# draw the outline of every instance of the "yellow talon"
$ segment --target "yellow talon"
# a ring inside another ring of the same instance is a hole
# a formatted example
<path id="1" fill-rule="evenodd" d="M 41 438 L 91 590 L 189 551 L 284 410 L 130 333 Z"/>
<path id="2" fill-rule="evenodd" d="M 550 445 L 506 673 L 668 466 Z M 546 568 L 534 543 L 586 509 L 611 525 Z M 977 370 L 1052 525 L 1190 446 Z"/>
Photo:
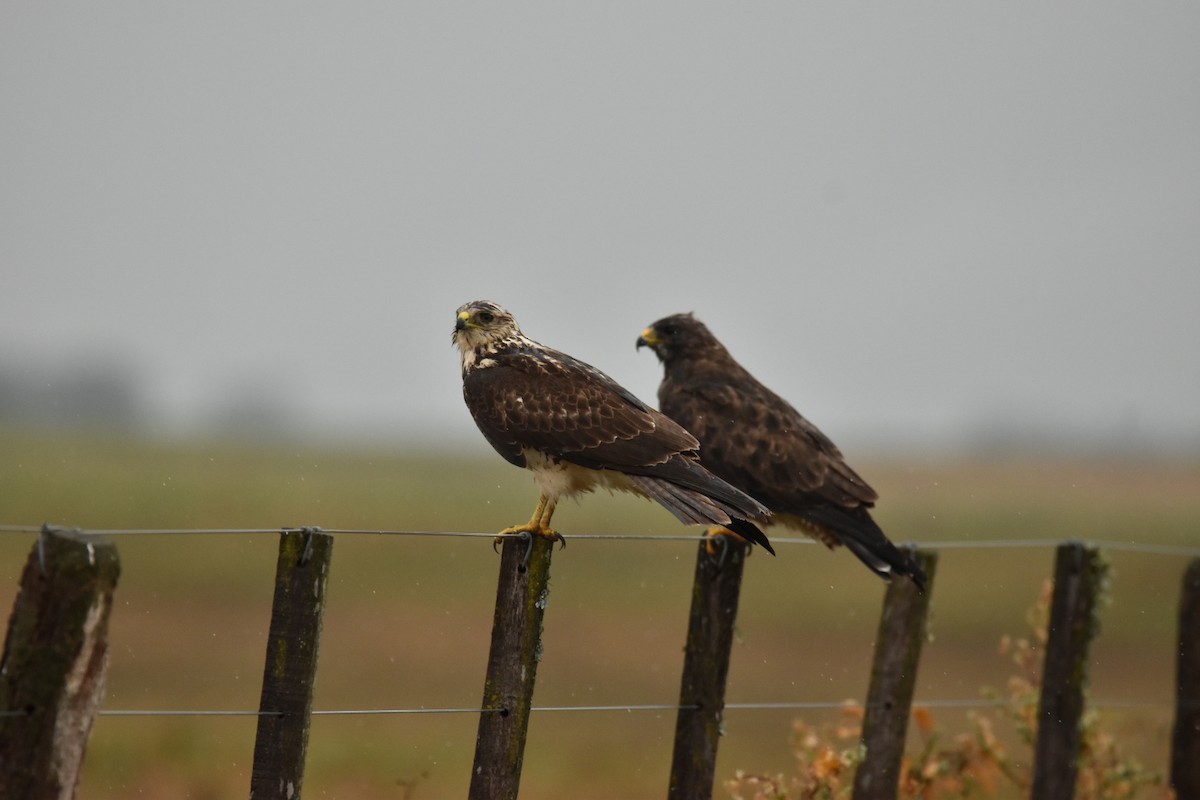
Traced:
<path id="1" fill-rule="evenodd" d="M 566 541 L 564 537 L 556 531 L 549 528 L 533 529 L 526 525 L 521 525 L 504 529 L 495 537 L 493 545 L 495 551 L 503 542 L 507 538 L 511 536 L 518 536 L 524 533 L 548 538 L 559 543 L 560 547 L 565 547 Z"/>
<path id="2" fill-rule="evenodd" d="M 543 494 L 540 499 L 532 517 L 527 523 L 507 528 L 501 531 L 494 540 L 493 549 L 498 548 L 505 537 L 527 533 L 533 535 L 542 536 L 558 542 L 560 547 L 565 547 L 565 539 L 556 531 L 549 527 L 549 523 L 555 509 L 556 503 L 548 500 Z"/>

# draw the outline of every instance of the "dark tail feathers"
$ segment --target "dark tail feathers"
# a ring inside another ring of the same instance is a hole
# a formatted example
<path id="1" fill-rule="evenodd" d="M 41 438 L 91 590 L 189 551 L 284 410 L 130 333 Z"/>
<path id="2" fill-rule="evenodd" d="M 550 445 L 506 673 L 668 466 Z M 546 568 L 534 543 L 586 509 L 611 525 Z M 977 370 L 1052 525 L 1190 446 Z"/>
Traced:
<path id="1" fill-rule="evenodd" d="M 897 548 L 870 516 L 865 507 L 851 510 L 834 507 L 810 509 L 805 516 L 833 536 L 869 568 L 882 578 L 890 581 L 894 575 L 908 575 L 922 592 L 926 590 L 927 576 L 911 556 Z"/>
<path id="2" fill-rule="evenodd" d="M 767 551 L 773 555 L 776 554 L 766 535 L 754 524 L 748 521 L 741 519 L 733 518 L 723 527 L 725 527 L 747 540 L 760 545 Z"/>

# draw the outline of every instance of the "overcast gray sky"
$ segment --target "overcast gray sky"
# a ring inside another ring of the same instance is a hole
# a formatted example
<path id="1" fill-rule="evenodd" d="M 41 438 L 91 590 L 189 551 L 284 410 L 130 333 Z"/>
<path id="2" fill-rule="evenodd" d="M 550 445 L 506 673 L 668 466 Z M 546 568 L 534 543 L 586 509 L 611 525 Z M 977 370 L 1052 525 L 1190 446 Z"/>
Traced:
<path id="1" fill-rule="evenodd" d="M 153 417 L 165 429 L 193 424 L 223 402 L 279 394 L 311 428 L 478 440 L 461 400 L 457 358 L 449 343 L 455 308 L 469 299 L 490 298 L 512 309 L 528 335 L 594 363 L 649 400 L 658 385 L 659 365 L 633 342 L 644 325 L 665 314 L 693 309 L 744 363 L 846 447 L 929 436 L 950 444 L 986 423 L 1160 442 L 1200 442 L 1200 3 L 680 3 L 116 3 L 4 3 L 0 13 L 0 364 L 18 372 L 38 363 L 117 360 L 143 383 Z"/>

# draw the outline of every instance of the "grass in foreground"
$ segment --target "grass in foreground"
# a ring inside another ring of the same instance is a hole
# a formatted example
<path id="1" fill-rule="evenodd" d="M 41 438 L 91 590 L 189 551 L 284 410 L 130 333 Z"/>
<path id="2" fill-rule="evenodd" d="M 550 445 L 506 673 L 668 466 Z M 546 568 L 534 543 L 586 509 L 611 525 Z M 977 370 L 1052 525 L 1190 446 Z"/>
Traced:
<path id="1" fill-rule="evenodd" d="M 158 443 L 0 431 L 0 524 L 52 523 L 90 528 L 276 528 L 285 525 L 447 531 L 492 531 L 527 518 L 536 497 L 528 477 L 484 449 L 455 460 L 425 454 L 222 443 Z M 1045 548 L 943 550 L 933 597 L 933 641 L 926 646 L 917 699 L 972 699 L 1007 676 L 994 655 L 995 642 L 1018 622 L 1052 566 L 1052 543 L 1069 538 L 1188 544 L 1200 518 L 1200 467 L 1195 465 L 1050 462 L 859 464 L 884 497 L 877 517 L 896 540 L 1040 539 Z M 498 561 L 488 539 L 356 535 L 336 539 L 317 687 L 317 708 L 474 707 L 481 695 Z M 256 708 L 273 578 L 275 535 L 121 537 L 123 573 L 112 624 L 112 665 L 106 708 Z M 695 546 L 687 541 L 575 541 L 555 558 L 536 706 L 670 704 L 676 700 Z M 883 585 L 846 554 L 807 544 L 781 543 L 777 559 L 757 552 L 748 565 L 728 697 L 730 702 L 829 701 L 863 697 Z M 309 797 L 438 799 L 465 795 L 477 720 L 470 714 L 316 718 L 312 728 L 305 788 Z M 1113 603 L 1104 611 L 1092 674 L 1093 698 L 1151 704 L 1115 717 L 1116 731 L 1147 765 L 1165 765 L 1173 668 L 1174 609 L 1185 559 L 1113 552 Z M 98 800 L 128 796 L 216 798 L 245 796 L 255 729 L 252 718 L 100 718 L 95 726 L 80 797 Z M 672 712 L 535 713 L 526 755 L 523 797 L 661 797 L 666 783 L 675 716 Z M 748 767 L 768 773 L 789 770 L 793 757 L 786 743 L 796 711 L 729 711 L 717 775 Z M 565 533 L 679 534 L 684 530 L 663 510 L 632 498 L 597 496 L 561 508 L 554 522 Z M 0 605 L 8 609 L 33 536 L 0 533 Z"/>

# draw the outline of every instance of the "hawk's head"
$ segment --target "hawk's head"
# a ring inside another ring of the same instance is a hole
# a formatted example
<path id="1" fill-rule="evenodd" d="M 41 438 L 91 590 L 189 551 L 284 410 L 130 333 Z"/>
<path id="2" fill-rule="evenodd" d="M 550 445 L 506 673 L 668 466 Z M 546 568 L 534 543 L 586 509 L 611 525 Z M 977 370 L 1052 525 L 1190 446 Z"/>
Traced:
<path id="1" fill-rule="evenodd" d="M 520 335 L 520 329 L 510 312 L 492 301 L 471 301 L 458 309 L 452 338 L 465 359 L 469 353 L 488 349 L 505 339 Z"/>
<path id="2" fill-rule="evenodd" d="M 661 362 L 668 365 L 679 359 L 693 358 L 723 348 L 705 325 L 694 317 L 692 313 L 677 314 L 660 319 L 645 329 L 637 339 L 636 347 L 648 346 L 653 350 Z"/>

